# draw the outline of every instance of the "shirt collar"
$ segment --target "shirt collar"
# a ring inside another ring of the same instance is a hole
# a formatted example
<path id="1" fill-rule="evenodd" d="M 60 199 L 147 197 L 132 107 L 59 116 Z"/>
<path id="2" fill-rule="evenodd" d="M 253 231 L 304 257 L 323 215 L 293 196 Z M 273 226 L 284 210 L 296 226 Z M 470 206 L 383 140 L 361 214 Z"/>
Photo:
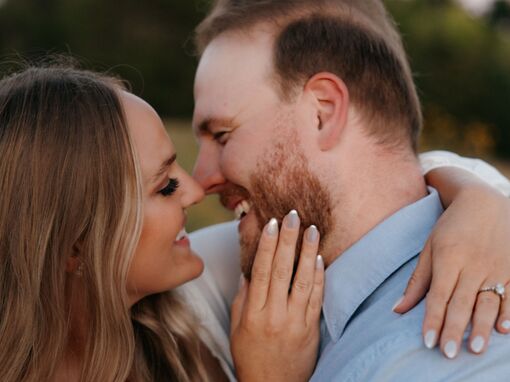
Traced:
<path id="1" fill-rule="evenodd" d="M 362 303 L 393 273 L 421 251 L 436 222 L 442 213 L 443 209 L 437 191 L 429 186 L 429 195 L 403 208 L 380 223 L 333 262 L 326 270 L 325 291 L 323 313 L 330 336 L 334 342 L 338 341 L 351 317 Z"/>

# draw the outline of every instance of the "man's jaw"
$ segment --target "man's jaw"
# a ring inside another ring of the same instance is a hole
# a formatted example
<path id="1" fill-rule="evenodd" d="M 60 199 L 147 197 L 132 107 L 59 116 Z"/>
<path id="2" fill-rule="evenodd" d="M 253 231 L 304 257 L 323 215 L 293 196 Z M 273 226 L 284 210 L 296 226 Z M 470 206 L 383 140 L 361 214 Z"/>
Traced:
<path id="1" fill-rule="evenodd" d="M 221 203 L 225 208 L 234 212 L 236 220 L 239 221 L 238 227 L 239 239 L 241 247 L 241 269 L 247 279 L 250 279 L 251 273 L 251 268 L 258 244 L 258 240 L 260 236 L 259 212 L 254 203 L 249 192 L 243 187 L 232 184 L 227 184 L 219 194 Z"/>

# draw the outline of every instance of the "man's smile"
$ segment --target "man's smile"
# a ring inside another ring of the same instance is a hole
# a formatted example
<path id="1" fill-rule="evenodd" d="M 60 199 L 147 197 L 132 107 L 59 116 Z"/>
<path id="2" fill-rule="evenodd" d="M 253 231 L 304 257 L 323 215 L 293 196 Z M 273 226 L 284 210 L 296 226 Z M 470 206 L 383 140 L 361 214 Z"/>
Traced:
<path id="1" fill-rule="evenodd" d="M 237 204 L 234 210 L 235 214 L 235 219 L 240 220 L 250 212 L 252 206 L 251 202 L 250 202 L 246 200 L 243 200 Z"/>

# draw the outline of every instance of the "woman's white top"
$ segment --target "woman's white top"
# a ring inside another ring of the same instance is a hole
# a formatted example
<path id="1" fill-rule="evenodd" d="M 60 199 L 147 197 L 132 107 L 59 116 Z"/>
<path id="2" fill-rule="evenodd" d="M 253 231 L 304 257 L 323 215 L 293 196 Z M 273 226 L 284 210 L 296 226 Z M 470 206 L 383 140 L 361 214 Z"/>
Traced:
<path id="1" fill-rule="evenodd" d="M 233 363 L 229 345 L 230 321 L 230 306 L 237 292 L 241 275 L 240 268 L 239 246 L 237 232 L 237 221 L 210 226 L 192 233 L 190 237 L 192 249 L 204 259 L 205 269 L 200 277 L 183 285 L 179 289 L 185 300 L 200 319 L 203 329 L 199 336 L 219 361 L 230 381 L 235 381 Z"/>
<path id="2" fill-rule="evenodd" d="M 230 319 L 230 306 L 237 292 L 240 278 L 239 247 L 237 233 L 237 222 L 229 222 L 204 228 L 195 232 L 190 235 L 193 250 L 203 258 L 205 265 L 205 270 L 199 278 L 190 282 L 179 288 L 186 301 L 194 311 L 201 321 L 203 329 L 199 334 L 214 356 L 216 356 L 230 380 L 235 381 L 235 377 L 233 363 L 229 345 Z M 508 197 L 510 193 L 510 182 L 496 169 L 485 162 L 478 159 L 466 158 L 444 151 L 432 151 L 420 155 L 420 160 L 424 174 L 438 167 L 457 167 L 473 173 Z"/>

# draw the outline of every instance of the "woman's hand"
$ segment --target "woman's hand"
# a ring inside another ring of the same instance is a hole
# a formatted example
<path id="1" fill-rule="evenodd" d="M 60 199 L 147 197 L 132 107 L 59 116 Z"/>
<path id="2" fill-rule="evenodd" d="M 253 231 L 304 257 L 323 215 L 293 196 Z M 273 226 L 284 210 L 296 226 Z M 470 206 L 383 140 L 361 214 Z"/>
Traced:
<path id="1" fill-rule="evenodd" d="M 458 354 L 467 325 L 471 321 L 472 327 L 467 347 L 474 353 L 478 354 L 486 351 L 491 331 L 495 327 L 502 333 L 508 333 L 510 329 L 510 298 L 501 299 L 498 295 L 492 292 L 479 293 L 480 289 L 501 283 L 507 287 L 507 294 L 510 293 L 509 283 L 510 279 L 510 201 L 498 192 L 478 181 L 473 181 L 472 176 L 457 169 L 451 169 L 448 177 L 459 180 L 459 188 L 443 199 L 444 204 L 450 205 L 439 220 L 421 255 L 416 269 L 410 280 L 403 299 L 394 310 L 399 313 L 404 313 L 417 304 L 428 291 L 426 302 L 426 315 L 423 325 L 424 342 L 427 347 L 432 348 L 438 343 L 444 354 L 449 358 L 453 358 Z"/>
<path id="2" fill-rule="evenodd" d="M 280 234 L 277 221 L 273 219 L 265 226 L 259 244 L 252 270 L 251 282 L 244 281 L 232 306 L 231 345 L 237 376 L 240 381 L 307 381 L 313 372 L 317 357 L 320 333 L 319 322 L 322 303 L 324 280 L 324 267 L 321 256 L 317 256 L 319 240 L 319 234 L 315 226 L 310 226 L 304 233 L 298 268 L 291 288 L 291 281 L 300 223 L 297 211 L 292 211 L 284 218 Z"/>

